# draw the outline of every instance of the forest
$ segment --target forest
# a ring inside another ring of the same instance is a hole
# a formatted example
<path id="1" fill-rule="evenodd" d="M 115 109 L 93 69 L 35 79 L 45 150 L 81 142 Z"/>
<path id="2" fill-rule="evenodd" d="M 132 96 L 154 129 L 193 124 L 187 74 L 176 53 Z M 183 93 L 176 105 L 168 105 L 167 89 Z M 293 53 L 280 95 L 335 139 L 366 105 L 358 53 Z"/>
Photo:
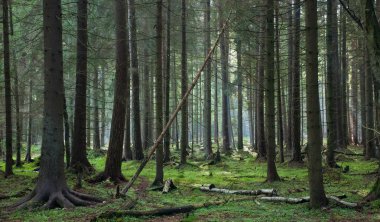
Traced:
<path id="1" fill-rule="evenodd" d="M 0 221 L 296 221 L 380 221 L 380 0 L 111 0 L 28 0 L 1 0 L 0 71 Z"/>

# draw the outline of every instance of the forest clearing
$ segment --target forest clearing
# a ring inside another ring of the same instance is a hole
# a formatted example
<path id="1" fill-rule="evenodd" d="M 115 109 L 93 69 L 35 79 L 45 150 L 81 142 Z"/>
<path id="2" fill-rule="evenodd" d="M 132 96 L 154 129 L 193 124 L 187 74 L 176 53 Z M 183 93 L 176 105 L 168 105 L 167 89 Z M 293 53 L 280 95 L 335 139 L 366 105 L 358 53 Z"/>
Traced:
<path id="1" fill-rule="evenodd" d="M 45 0 L 39 1 L 1 0 L 2 15 L 0 87 L 0 221 L 380 221 L 380 0 L 285 0 L 180 0 L 90 0 Z"/>

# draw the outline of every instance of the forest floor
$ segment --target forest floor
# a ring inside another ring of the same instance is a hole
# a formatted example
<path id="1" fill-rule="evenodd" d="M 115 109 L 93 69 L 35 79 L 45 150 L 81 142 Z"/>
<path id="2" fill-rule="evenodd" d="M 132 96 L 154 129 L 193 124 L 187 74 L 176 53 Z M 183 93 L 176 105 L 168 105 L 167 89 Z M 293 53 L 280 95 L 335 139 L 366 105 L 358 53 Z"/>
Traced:
<path id="1" fill-rule="evenodd" d="M 165 170 L 165 179 L 172 178 L 178 189 L 166 194 L 151 190 L 150 185 L 155 175 L 154 161 L 150 161 L 133 187 L 127 194 L 132 198 L 137 199 L 137 204 L 133 210 L 145 210 L 186 205 L 241 198 L 243 196 L 202 192 L 193 186 L 197 184 L 214 184 L 219 188 L 254 190 L 264 188 L 277 188 L 279 196 L 294 197 L 308 196 L 308 179 L 306 166 L 292 166 L 286 163 L 277 165 L 279 174 L 284 181 L 272 183 L 265 183 L 266 175 L 266 162 L 256 162 L 254 156 L 247 152 L 240 152 L 228 157 L 222 157 L 222 162 L 212 165 L 208 165 L 196 157 L 189 159 L 189 164 L 183 167 L 178 168 L 176 164 L 166 165 Z M 98 221 L 380 221 L 380 201 L 375 201 L 358 211 L 333 205 L 321 210 L 310 210 L 307 203 L 295 204 L 265 202 L 258 200 L 247 200 L 245 201 L 231 201 L 225 204 L 198 209 L 190 213 L 159 217 L 145 217 L 141 218 L 129 217 L 98 219 Z M 14 169 L 15 176 L 5 179 L 0 174 L 0 221 L 73 221 L 77 222 L 95 220 L 102 212 L 113 211 L 121 211 L 127 207 L 130 198 L 113 199 L 116 186 L 108 181 L 94 185 L 83 181 L 83 187 L 79 191 L 97 196 L 106 199 L 105 203 L 89 207 L 77 207 L 73 209 L 32 210 L 21 210 L 9 213 L 6 209 L 10 205 L 16 202 L 20 197 L 3 199 L 2 197 L 14 195 L 34 187 L 38 173 L 33 171 L 36 167 L 35 163 L 30 163 Z M 349 170 L 346 174 L 340 169 L 324 169 L 324 180 L 326 193 L 330 195 L 347 194 L 347 201 L 354 202 L 360 201 L 369 191 L 375 179 L 373 172 L 378 168 L 378 161 L 364 161 L 363 157 L 338 155 L 338 164 L 344 167 L 349 165 Z M 124 175 L 129 178 L 134 174 L 139 165 L 138 161 L 129 161 L 123 163 L 122 167 Z M 96 157 L 90 152 L 89 156 L 98 173 L 103 169 L 106 157 Z M 76 178 L 73 174 L 67 173 L 68 182 L 70 187 L 74 186 Z M 350 147 L 355 152 L 361 152 L 360 148 Z M 4 172 L 4 163 L 0 162 L 0 169 Z"/>

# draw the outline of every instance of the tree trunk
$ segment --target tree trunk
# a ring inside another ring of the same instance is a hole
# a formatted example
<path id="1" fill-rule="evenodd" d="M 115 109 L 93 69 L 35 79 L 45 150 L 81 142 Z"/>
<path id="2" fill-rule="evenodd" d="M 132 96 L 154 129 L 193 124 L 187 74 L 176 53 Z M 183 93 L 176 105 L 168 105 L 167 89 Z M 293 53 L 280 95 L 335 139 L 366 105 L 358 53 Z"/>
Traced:
<path id="1" fill-rule="evenodd" d="M 366 97 L 365 95 L 366 111 L 366 125 L 364 125 L 366 132 L 365 131 L 366 137 L 366 142 L 365 140 L 366 148 L 365 159 L 369 160 L 370 159 L 375 157 L 375 139 L 373 130 L 375 129 L 374 124 L 374 115 L 373 110 L 374 112 L 373 101 L 374 103 L 373 94 L 373 76 L 371 66 L 370 56 L 367 48 L 366 53 L 367 51 L 366 58 L 365 89 Z"/>
<path id="2" fill-rule="evenodd" d="M 292 136 L 293 130 L 293 105 L 292 107 L 293 101 L 292 97 L 293 95 L 293 76 L 294 52 L 294 48 L 293 21 L 293 0 L 289 0 L 290 2 L 288 18 L 288 117 L 287 140 L 287 144 L 286 149 L 287 147 L 287 152 L 291 152 L 293 149 L 293 134 Z"/>
<path id="3" fill-rule="evenodd" d="M 11 90 L 10 67 L 10 61 L 9 28 L 9 21 L 8 23 L 9 17 L 8 13 L 9 11 L 8 0 L 3 0 L 3 36 L 4 52 L 3 50 L 4 58 L 4 73 L 5 105 L 6 139 L 6 157 L 5 174 L 5 178 L 13 174 L 12 168 L 13 162 L 12 153 L 13 155 L 12 148 L 12 115 Z"/>
<path id="4" fill-rule="evenodd" d="M 123 152 L 122 160 L 128 161 L 133 159 L 133 155 L 131 147 L 131 143 L 130 139 L 131 135 L 131 120 L 130 122 L 131 113 L 130 106 L 131 108 L 130 91 L 131 81 L 130 70 L 129 64 L 126 68 L 126 76 L 127 74 L 126 81 L 126 87 L 125 91 L 126 96 L 125 107 L 126 111 L 125 112 L 125 122 L 124 129 L 125 127 L 124 140 Z M 128 65 L 130 61 L 129 47 L 128 40 L 129 36 L 129 32 L 128 27 L 125 31 L 127 40 L 126 49 L 127 54 L 126 55 L 127 63 Z M 126 10 L 126 18 L 128 18 L 128 10 Z"/>
<path id="5" fill-rule="evenodd" d="M 336 165 L 334 154 L 334 150 L 339 147 L 338 134 L 338 119 L 337 106 L 337 91 L 339 91 L 337 84 L 340 84 L 337 77 L 335 77 L 339 75 L 338 44 L 337 21 L 337 0 L 332 0 L 327 2 L 327 43 L 326 41 L 327 49 L 327 126 L 328 130 L 327 143 L 327 163 L 329 167 L 335 167 Z"/>
<path id="6" fill-rule="evenodd" d="M 166 57 L 165 78 L 165 82 L 164 86 L 165 86 L 164 90 L 165 94 L 165 118 L 164 120 L 165 124 L 169 121 L 170 115 L 170 78 L 171 52 L 171 36 L 170 31 L 171 27 L 171 23 L 170 19 L 171 15 L 171 0 L 167 0 L 166 19 L 166 50 Z M 164 162 L 169 162 L 171 154 L 170 153 L 170 130 L 165 134 L 164 143 Z"/>
<path id="7" fill-rule="evenodd" d="M 100 147 L 101 147 L 100 143 L 100 139 L 99 120 L 99 111 L 98 102 L 99 98 L 98 94 L 99 76 L 98 67 L 95 67 L 94 74 L 94 78 L 93 82 L 94 90 L 93 88 L 94 100 L 93 98 L 94 104 L 94 119 L 93 126 L 94 130 L 93 141 L 93 149 L 97 151 L 100 151 Z"/>
<path id="8" fill-rule="evenodd" d="M 204 86 L 204 105 L 203 110 L 204 122 L 203 143 L 205 154 L 206 159 L 210 158 L 212 154 L 212 150 L 211 133 L 212 133 L 211 126 L 211 70 L 211 61 L 209 61 L 206 66 Z M 211 47 L 211 35 L 210 30 L 211 30 L 210 26 L 211 16 L 211 1 L 207 0 L 205 3 L 204 21 L 205 37 L 205 55 L 206 57 Z"/>
<path id="9" fill-rule="evenodd" d="M 292 97 L 291 95 L 292 101 L 291 100 L 292 108 L 292 118 L 291 116 L 292 122 L 291 132 L 292 138 L 292 161 L 297 162 L 302 162 L 300 140 L 301 131 L 300 126 L 300 119 L 301 121 L 300 113 L 301 109 L 300 102 L 300 59 L 300 16 L 301 13 L 300 0 L 295 0 L 294 17 L 294 46 L 293 50 L 294 56 L 293 64 L 292 89 Z"/>
<path id="10" fill-rule="evenodd" d="M 27 146 L 25 160 L 26 163 L 32 162 L 31 152 L 32 140 L 32 105 L 33 99 L 32 101 L 33 91 L 33 81 L 31 76 L 29 80 L 28 104 L 28 129 L 27 142 Z"/>
<path id="11" fill-rule="evenodd" d="M 77 50 L 76 77 L 75 111 L 74 122 L 74 129 L 72 149 L 71 167 L 78 172 L 86 172 L 94 170 L 87 158 L 86 147 L 86 105 L 87 97 L 86 93 L 87 89 L 87 43 L 88 39 L 87 28 L 87 0 L 79 0 L 77 4 Z"/>
<path id="12" fill-rule="evenodd" d="M 185 94 L 187 89 L 187 53 L 186 20 L 186 0 L 182 0 L 182 10 L 181 19 L 182 23 L 181 28 L 181 42 L 182 46 L 181 57 L 181 94 L 182 98 Z M 189 145 L 188 144 L 188 102 L 186 102 L 182 108 L 181 123 L 181 150 L 180 161 L 181 165 L 186 163 L 187 149 Z"/>
<path id="13" fill-rule="evenodd" d="M 349 142 L 348 135 L 349 124 L 348 126 L 348 106 L 347 102 L 348 100 L 347 96 L 349 88 L 347 88 L 348 73 L 347 68 L 347 35 L 346 18 L 345 11 L 344 13 L 342 6 L 341 9 L 341 43 L 341 55 L 341 80 L 342 86 L 341 95 L 342 117 L 342 141 L 341 146 L 344 150 Z"/>
<path id="14" fill-rule="evenodd" d="M 105 83 L 106 81 L 105 76 L 105 72 L 104 67 L 101 67 L 102 77 L 101 85 L 101 89 L 102 97 L 101 95 L 102 100 L 101 115 L 101 134 L 100 143 L 101 147 L 103 147 L 105 146 L 105 142 L 106 122 L 106 100 Z"/>
<path id="15" fill-rule="evenodd" d="M 321 149 L 322 145 L 320 114 L 319 94 L 318 85 L 318 45 L 317 0 L 306 0 L 305 4 L 306 42 L 306 67 L 307 113 L 307 127 L 308 149 L 308 162 L 310 205 L 313 208 L 320 208 L 324 206 L 328 203 L 324 190 L 323 182 Z"/>
<path id="16" fill-rule="evenodd" d="M 19 90 L 19 80 L 16 59 L 16 53 L 13 49 L 13 60 L 14 84 L 14 97 L 15 101 L 16 121 L 16 167 L 20 167 L 22 165 L 21 160 L 21 152 L 22 144 L 21 146 L 22 128 L 22 118 L 20 112 L 20 98 L 21 96 Z M 21 100 L 22 102 L 22 97 Z"/>
<path id="17" fill-rule="evenodd" d="M 41 149 L 41 154 L 40 169 L 35 189 L 14 207 L 21 208 L 33 205 L 43 203 L 42 208 L 49 209 L 57 206 L 66 208 L 70 208 L 79 205 L 89 205 L 99 201 L 98 199 L 70 190 L 67 185 L 64 170 L 64 156 L 63 123 L 64 101 L 63 61 L 62 51 L 62 25 L 61 0 L 43 0 L 44 48 L 44 90 L 43 133 Z"/>
<path id="18" fill-rule="evenodd" d="M 276 167 L 275 162 L 276 157 L 275 146 L 276 148 L 275 139 L 275 103 L 274 70 L 274 18 L 274 0 L 267 0 L 267 13 L 266 17 L 267 22 L 266 37 L 266 62 L 265 85 L 265 118 L 266 138 L 267 160 L 267 181 L 272 182 L 280 180 Z"/>
<path id="19" fill-rule="evenodd" d="M 228 84 L 229 80 L 228 75 L 228 56 L 227 39 L 227 35 L 225 31 L 222 35 L 220 42 L 220 51 L 221 56 L 220 56 L 222 76 L 222 129 L 223 145 L 222 152 L 228 154 L 231 152 L 230 141 L 229 119 L 228 92 Z M 219 26 L 220 30 L 223 26 L 224 21 L 223 10 L 223 6 L 224 0 L 219 0 L 218 4 L 218 12 L 219 16 L 218 18 Z"/>
<path id="20" fill-rule="evenodd" d="M 283 163 L 284 161 L 284 153 L 283 138 L 284 140 L 283 129 L 282 108 L 282 103 L 281 82 L 281 72 L 280 51 L 280 40 L 279 19 L 279 0 L 276 0 L 275 5 L 276 30 L 276 61 L 277 83 L 277 112 L 278 116 L 277 123 L 278 137 L 278 141 L 280 153 L 280 162 Z"/>
<path id="21" fill-rule="evenodd" d="M 144 150 L 146 150 L 152 145 L 153 133 L 152 127 L 151 127 L 153 123 L 153 114 L 151 104 L 151 95 L 150 97 L 151 89 L 150 79 L 149 74 L 150 76 L 149 69 L 150 68 L 149 61 L 149 49 L 147 45 L 145 45 L 143 50 L 144 64 L 144 69 L 143 82 L 142 84 L 144 89 L 142 93 L 143 93 L 143 109 L 142 107 L 143 113 L 143 124 L 142 129 L 143 127 L 142 136 L 142 146 Z M 148 26 L 145 21 L 143 28 L 145 33 L 149 33 L 148 30 Z"/>
<path id="22" fill-rule="evenodd" d="M 237 58 L 237 74 L 238 94 L 238 113 L 237 117 L 238 123 L 238 141 L 237 146 L 238 150 L 242 150 L 243 148 L 243 105 L 242 86 L 242 78 L 241 55 L 241 51 L 242 45 L 240 37 L 238 36 L 237 44 L 236 48 Z"/>
<path id="23" fill-rule="evenodd" d="M 133 152 L 135 160 L 140 160 L 144 158 L 144 156 L 141 141 L 141 133 L 140 116 L 139 83 L 138 60 L 137 50 L 136 25 L 135 0 L 128 0 L 128 5 L 129 15 L 128 19 L 130 31 L 129 35 L 130 37 L 130 53 L 131 65 L 130 63 L 132 82 L 132 118 L 133 124 L 132 122 L 133 140 L 134 152 Z"/>
<path id="24" fill-rule="evenodd" d="M 126 4 L 124 0 L 116 0 L 115 3 L 116 35 L 116 71 L 114 93 L 114 98 L 111 128 L 109 145 L 107 155 L 104 172 L 98 175 L 95 181 L 100 181 L 108 179 L 117 183 L 124 180 L 121 170 L 121 166 L 123 147 L 124 130 L 125 122 L 127 95 L 127 85 L 128 73 L 127 71 L 129 63 L 127 57 L 127 46 L 128 42 L 126 24 Z"/>
<path id="25" fill-rule="evenodd" d="M 66 168 L 69 168 L 71 164 L 71 158 L 70 135 L 70 129 L 68 116 L 66 100 L 66 95 L 64 95 L 64 111 L 63 115 L 64 119 L 64 141 L 65 145 L 66 163 Z"/>
<path id="26" fill-rule="evenodd" d="M 156 31 L 156 37 L 157 35 L 156 42 L 156 86 L 155 84 L 156 92 L 156 102 L 155 100 L 156 110 L 156 134 L 155 138 L 159 137 L 163 128 L 163 109 L 162 105 L 163 100 L 162 89 L 163 84 L 162 83 L 162 66 L 163 68 L 162 59 L 162 34 L 163 30 L 162 17 L 163 0 L 159 0 L 157 3 Z M 163 184 L 164 173 L 163 168 L 163 147 L 161 142 L 156 149 L 156 170 L 155 179 L 153 183 L 154 186 L 162 186 Z M 185 8 L 185 0 L 182 0 L 182 7 Z M 182 161 L 182 155 L 181 158 Z"/>

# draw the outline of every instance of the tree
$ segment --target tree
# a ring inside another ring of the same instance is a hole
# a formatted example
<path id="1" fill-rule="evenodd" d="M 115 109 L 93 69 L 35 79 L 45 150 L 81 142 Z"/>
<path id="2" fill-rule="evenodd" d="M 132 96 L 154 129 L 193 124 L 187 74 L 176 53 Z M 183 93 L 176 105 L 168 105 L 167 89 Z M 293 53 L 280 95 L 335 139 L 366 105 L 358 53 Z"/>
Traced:
<path id="1" fill-rule="evenodd" d="M 244 149 L 243 148 L 243 108 L 242 81 L 242 60 L 242 54 L 242 42 L 240 38 L 242 37 L 238 36 L 237 39 L 236 45 L 237 59 L 237 74 L 238 94 L 238 113 L 237 117 L 238 125 L 238 139 L 237 148 L 240 150 Z"/>
<path id="2" fill-rule="evenodd" d="M 274 72 L 274 18 L 274 0 L 267 0 L 267 12 L 266 16 L 267 20 L 266 39 L 266 62 L 265 85 L 266 90 L 265 93 L 265 123 L 266 135 L 267 163 L 267 181 L 272 182 L 280 180 L 280 178 L 278 175 L 275 163 L 276 156 L 275 147 L 276 147 L 275 142 L 275 105 Z"/>
<path id="3" fill-rule="evenodd" d="M 318 86 L 318 45 L 317 4 L 317 0 L 305 0 L 306 46 L 306 68 L 307 100 L 307 127 L 308 149 L 308 162 L 310 205 L 313 208 L 318 208 L 327 205 L 327 199 L 325 194 L 323 185 L 322 162 L 321 150 L 322 146 L 319 97 Z"/>
<path id="4" fill-rule="evenodd" d="M 12 148 L 12 114 L 11 109 L 12 105 L 11 98 L 11 91 L 10 68 L 10 62 L 9 27 L 9 4 L 8 0 L 3 0 L 3 39 L 4 49 L 3 53 L 4 57 L 4 71 L 5 107 L 6 131 L 6 159 L 5 174 L 5 178 L 13 174 L 12 168 L 13 162 L 12 153 L 13 155 Z"/>
<path id="5" fill-rule="evenodd" d="M 164 90 L 165 94 L 164 99 L 165 103 L 164 118 L 165 125 L 169 120 L 170 116 L 170 75 L 171 69 L 170 71 L 171 59 L 171 36 L 170 32 L 171 26 L 171 0 L 167 0 L 166 19 L 166 60 L 165 69 L 163 69 L 165 76 Z M 168 131 L 165 135 L 164 141 L 163 146 L 164 144 L 164 162 L 169 162 L 171 153 L 170 152 L 170 130 L 168 130 Z"/>
<path id="6" fill-rule="evenodd" d="M 115 0 L 116 38 L 116 72 L 115 76 L 114 99 L 109 146 L 106 159 L 105 167 L 104 171 L 95 177 L 91 182 L 97 182 L 105 180 L 109 178 L 112 182 L 119 183 L 126 180 L 122 174 L 121 169 L 123 146 L 124 132 L 126 109 L 126 90 L 128 74 L 127 71 L 128 64 L 127 55 L 127 46 L 128 42 L 126 26 L 126 4 L 125 0 Z"/>
<path id="7" fill-rule="evenodd" d="M 94 170 L 87 158 L 86 147 L 86 118 L 87 84 L 87 45 L 88 41 L 87 26 L 87 10 L 88 0 L 79 0 L 77 3 L 77 52 L 76 75 L 76 89 L 75 100 L 74 129 L 72 151 L 71 167 L 78 172 L 90 172 Z"/>
<path id="8" fill-rule="evenodd" d="M 131 61 L 130 66 L 130 70 L 132 82 L 132 116 L 133 138 L 134 152 L 133 152 L 135 160 L 140 160 L 144 158 L 141 141 L 141 135 L 140 114 L 139 83 L 138 60 L 137 50 L 136 25 L 135 0 L 128 0 L 128 6 L 129 14 L 128 12 L 129 17 L 128 19 L 129 23 L 130 47 L 130 57 Z"/>
<path id="9" fill-rule="evenodd" d="M 301 109 L 300 102 L 300 46 L 300 15 L 301 13 L 300 0 L 295 0 L 294 11 L 294 40 L 293 53 L 294 53 L 292 79 L 292 94 L 291 98 L 292 108 L 292 118 L 291 116 L 292 121 L 291 132 L 292 139 L 291 143 L 292 151 L 292 161 L 297 162 L 302 162 L 301 152 L 300 137 L 301 133 L 300 126 L 300 113 Z"/>
<path id="10" fill-rule="evenodd" d="M 99 111 L 98 102 L 99 98 L 98 94 L 99 76 L 98 67 L 95 67 L 94 70 L 94 74 L 93 85 L 94 87 L 93 92 L 94 96 L 93 100 L 94 108 L 94 118 L 93 127 L 94 131 L 93 140 L 93 149 L 97 151 L 100 151 L 101 146 L 100 143 L 100 138 L 99 119 Z"/>
<path id="11" fill-rule="evenodd" d="M 365 135 L 366 133 L 365 140 L 366 138 L 365 144 L 365 148 L 366 150 L 365 155 L 365 159 L 375 158 L 375 139 L 373 129 L 375 128 L 374 121 L 374 109 L 373 105 L 374 101 L 373 96 L 373 77 L 371 65 L 371 59 L 369 54 L 368 49 L 365 50 L 366 54 L 365 79 L 365 96 L 366 116 Z"/>
<path id="12" fill-rule="evenodd" d="M 339 147 L 338 138 L 338 123 L 337 116 L 339 115 L 337 112 L 337 91 L 336 87 L 339 82 L 337 82 L 337 77 L 339 70 L 338 48 L 337 17 L 337 0 L 332 0 L 327 2 L 327 38 L 326 42 L 327 48 L 327 126 L 328 130 L 327 143 L 327 163 L 329 167 L 335 167 L 336 165 L 334 154 L 334 150 Z"/>
<path id="13" fill-rule="evenodd" d="M 181 27 L 181 43 L 182 47 L 181 52 L 181 93 L 182 97 L 184 96 L 187 90 L 187 52 L 186 19 L 186 0 L 182 0 L 181 21 L 182 22 Z M 181 148 L 180 163 L 182 164 L 186 164 L 187 150 L 188 146 L 188 101 L 186 101 L 181 110 L 182 110 L 181 119 L 181 144 L 180 150 Z"/>
<path id="14" fill-rule="evenodd" d="M 28 102 L 28 127 L 27 144 L 25 160 L 26 163 L 32 162 L 31 152 L 32 140 L 32 107 L 33 83 L 33 79 L 34 78 L 30 77 L 29 82 Z"/>
<path id="15" fill-rule="evenodd" d="M 19 167 L 22 165 L 21 160 L 21 147 L 22 149 L 21 140 L 22 128 L 21 124 L 22 122 L 22 118 L 20 112 L 20 99 L 22 99 L 19 90 L 19 74 L 17 69 L 16 58 L 16 53 L 17 52 L 13 51 L 13 59 L 14 67 L 13 65 L 14 79 L 14 93 L 16 117 L 16 166 Z"/>
<path id="16" fill-rule="evenodd" d="M 156 122 L 155 120 L 156 128 L 156 138 L 160 137 L 163 127 L 163 123 L 162 92 L 163 92 L 162 87 L 162 65 L 163 67 L 162 60 L 162 33 L 163 29 L 162 20 L 162 8 L 163 0 L 158 0 L 157 3 L 157 7 L 156 30 L 156 86 L 155 84 L 156 92 L 156 99 L 155 103 L 156 105 Z M 163 168 L 163 148 L 161 142 L 156 149 L 156 170 L 155 179 L 153 183 L 154 186 L 162 186 L 163 184 L 164 173 Z M 184 7 L 184 0 L 182 0 L 182 7 Z M 181 157 L 181 163 L 183 163 L 182 160 L 182 154 Z"/>
<path id="17" fill-rule="evenodd" d="M 228 84 L 229 80 L 228 75 L 228 58 L 227 35 L 225 31 L 221 36 L 220 43 L 220 52 L 221 56 L 220 57 L 222 77 L 222 129 L 223 145 L 222 152 L 228 154 L 231 152 L 230 141 L 229 115 L 228 94 Z M 219 0 L 218 4 L 218 10 L 219 18 L 218 16 L 219 30 L 223 27 L 224 20 L 223 11 L 223 0 Z"/>
<path id="18" fill-rule="evenodd" d="M 93 204 L 101 200 L 75 191 L 70 190 L 67 185 L 64 173 L 64 156 L 63 127 L 64 97 L 63 66 L 62 43 L 62 25 L 61 0 L 43 0 L 43 7 L 44 45 L 44 109 L 43 114 L 44 118 L 43 123 L 43 136 L 41 150 L 40 170 L 35 188 L 31 193 L 14 206 L 20 208 L 26 207 L 30 204 L 43 203 L 42 208 L 47 209 L 58 207 L 70 208 L 81 205 L 81 206 Z"/>
<path id="19" fill-rule="evenodd" d="M 206 66 L 204 86 L 204 105 L 203 109 L 204 121 L 203 142 L 205 153 L 206 160 L 210 158 L 212 154 L 211 131 L 211 70 L 211 61 L 209 61 Z M 210 51 L 211 45 L 210 21 L 211 19 L 210 13 L 211 11 L 210 0 L 207 0 L 205 3 L 204 30 L 205 28 L 205 56 L 207 56 L 209 49 Z"/>

